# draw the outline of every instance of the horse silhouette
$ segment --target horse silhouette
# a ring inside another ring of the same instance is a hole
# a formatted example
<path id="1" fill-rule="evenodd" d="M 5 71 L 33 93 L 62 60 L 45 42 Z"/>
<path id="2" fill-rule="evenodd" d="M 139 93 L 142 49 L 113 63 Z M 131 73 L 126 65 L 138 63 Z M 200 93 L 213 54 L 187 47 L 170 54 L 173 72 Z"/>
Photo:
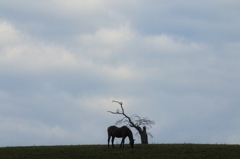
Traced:
<path id="1" fill-rule="evenodd" d="M 119 128 L 115 126 L 109 126 L 107 130 L 108 132 L 108 148 L 109 146 L 109 142 L 112 136 L 112 146 L 114 149 L 114 139 L 115 137 L 120 138 L 122 138 L 121 144 L 120 145 L 120 149 L 122 145 L 124 149 L 124 141 L 127 136 L 129 139 L 131 148 L 134 148 L 134 141 L 132 132 L 127 126 L 123 126 L 120 128 Z"/>

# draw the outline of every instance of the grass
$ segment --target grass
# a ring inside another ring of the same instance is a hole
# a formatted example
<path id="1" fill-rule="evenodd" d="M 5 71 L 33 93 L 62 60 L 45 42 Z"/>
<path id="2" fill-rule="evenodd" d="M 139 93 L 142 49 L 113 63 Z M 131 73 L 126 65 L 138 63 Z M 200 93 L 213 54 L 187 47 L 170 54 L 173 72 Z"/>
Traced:
<path id="1" fill-rule="evenodd" d="M 240 145 L 236 145 L 198 144 L 150 144 L 148 145 L 135 145 L 135 149 L 131 149 L 129 145 L 125 145 L 125 149 L 120 149 L 119 145 L 115 145 L 115 148 L 109 148 L 105 145 L 84 145 L 62 146 L 41 146 L 19 147 L 4 147 L 0 148 L 0 159 L 89 159 L 93 158 L 104 159 L 129 159 L 127 158 L 136 159 L 162 159 L 207 159 L 235 159 L 240 158 Z"/>

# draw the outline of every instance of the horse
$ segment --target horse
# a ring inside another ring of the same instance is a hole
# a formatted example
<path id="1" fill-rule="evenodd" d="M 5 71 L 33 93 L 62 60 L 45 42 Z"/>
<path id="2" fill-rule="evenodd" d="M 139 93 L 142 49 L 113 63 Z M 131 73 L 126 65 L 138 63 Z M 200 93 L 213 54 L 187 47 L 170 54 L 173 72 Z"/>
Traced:
<path id="1" fill-rule="evenodd" d="M 120 138 L 122 138 L 121 144 L 120 145 L 120 149 L 122 145 L 124 149 L 124 141 L 127 136 L 129 139 L 131 148 L 134 148 L 134 141 L 132 132 L 127 126 L 123 126 L 120 128 L 119 128 L 115 126 L 109 126 L 107 130 L 108 132 L 108 146 L 109 148 L 109 143 L 111 136 L 112 138 L 112 146 L 114 149 L 114 139 L 115 137 Z"/>

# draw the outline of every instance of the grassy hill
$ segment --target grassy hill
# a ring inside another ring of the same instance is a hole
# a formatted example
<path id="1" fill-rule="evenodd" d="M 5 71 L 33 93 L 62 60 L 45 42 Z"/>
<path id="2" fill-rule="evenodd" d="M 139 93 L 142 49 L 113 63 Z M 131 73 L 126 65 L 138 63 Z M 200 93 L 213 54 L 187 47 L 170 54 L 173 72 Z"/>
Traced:
<path id="1" fill-rule="evenodd" d="M 136 159 L 157 159 L 161 158 L 166 159 L 229 159 L 240 159 L 240 145 L 221 145 L 213 144 L 215 145 L 207 144 L 150 144 L 148 145 L 135 145 L 134 149 L 130 149 L 129 145 L 125 145 L 125 149 L 120 149 L 119 145 L 115 145 L 115 148 L 109 148 L 105 145 L 84 145 L 62 146 L 42 146 L 20 147 L 6 147 L 0 148 L 0 159 L 85 159 L 97 158 L 100 159 L 129 159 L 127 158 Z"/>

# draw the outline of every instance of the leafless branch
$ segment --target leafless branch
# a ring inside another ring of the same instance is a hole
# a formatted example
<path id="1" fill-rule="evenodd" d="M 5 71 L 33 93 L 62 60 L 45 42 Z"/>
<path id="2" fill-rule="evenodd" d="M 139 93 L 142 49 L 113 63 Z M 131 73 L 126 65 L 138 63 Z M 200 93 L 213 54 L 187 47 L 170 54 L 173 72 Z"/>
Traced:
<path id="1" fill-rule="evenodd" d="M 116 103 L 120 104 L 122 111 L 123 115 L 124 114 L 124 110 L 122 104 L 123 106 L 123 103 L 118 101 L 112 100 L 112 102 L 116 102 Z M 117 110 L 117 111 L 121 112 L 118 110 Z"/>
<path id="2" fill-rule="evenodd" d="M 143 128 L 148 129 L 152 127 L 153 126 L 150 126 L 155 124 L 155 122 L 146 117 L 142 118 L 139 116 L 135 114 L 131 116 L 130 117 L 125 114 L 124 109 L 122 105 L 123 105 L 123 103 L 118 101 L 113 100 L 112 102 L 116 102 L 116 103 L 120 104 L 121 108 L 121 110 L 117 109 L 116 112 L 108 111 L 106 112 L 109 112 L 113 114 L 120 114 L 124 116 L 124 117 L 116 122 L 116 125 L 123 123 L 128 123 L 126 124 L 130 126 L 131 127 L 135 127 L 133 128 L 137 129 L 138 133 L 136 134 L 138 134 L 144 130 L 139 126 L 143 126 Z M 147 134 L 152 137 L 153 137 L 151 133 L 148 132 Z"/>
<path id="3" fill-rule="evenodd" d="M 114 102 L 118 103 L 122 106 L 123 103 L 118 101 L 112 100 L 112 102 Z"/>
<path id="4" fill-rule="evenodd" d="M 125 118 L 125 117 L 121 119 L 116 121 L 115 125 L 116 125 L 126 122 L 126 121 L 127 120 L 123 121 Z"/>
<path id="5" fill-rule="evenodd" d="M 135 136 L 139 137 L 140 135 L 138 131 L 137 133 L 136 131 Z"/>
<path id="6" fill-rule="evenodd" d="M 153 135 L 149 132 L 147 132 L 148 135 L 152 138 L 153 138 Z"/>
<path id="7" fill-rule="evenodd" d="M 106 111 L 109 112 L 113 114 L 123 114 L 121 113 L 117 111 L 118 112 Z"/>

